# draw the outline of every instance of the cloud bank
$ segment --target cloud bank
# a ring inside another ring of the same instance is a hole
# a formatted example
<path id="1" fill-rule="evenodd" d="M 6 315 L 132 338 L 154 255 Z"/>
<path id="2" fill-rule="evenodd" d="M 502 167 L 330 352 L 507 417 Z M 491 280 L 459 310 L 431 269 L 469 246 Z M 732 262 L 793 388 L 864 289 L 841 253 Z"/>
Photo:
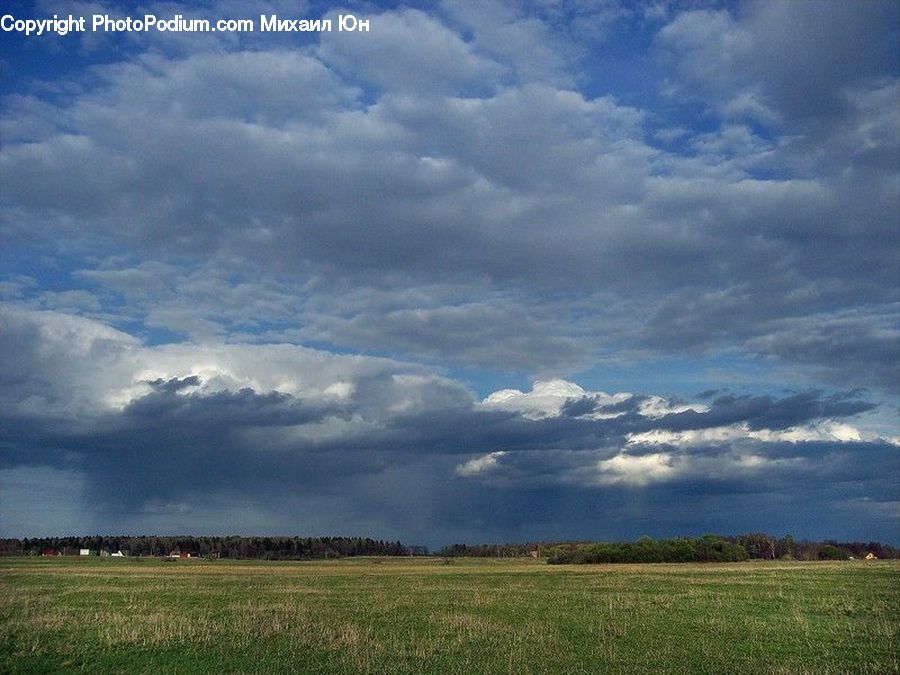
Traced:
<path id="1" fill-rule="evenodd" d="M 94 509 L 130 529 L 155 521 L 168 504 L 176 519 L 222 501 L 284 509 L 271 523 L 276 529 L 293 516 L 320 527 L 324 513 L 359 514 L 382 531 L 396 532 L 396 509 L 407 512 L 400 530 L 428 539 L 432 531 L 473 535 L 479 529 L 458 512 L 470 492 L 505 499 L 534 499 L 533 508 L 562 494 L 596 495 L 611 513 L 625 519 L 635 490 L 693 501 L 725 493 L 742 498 L 778 498 L 813 505 L 827 495 L 845 505 L 861 501 L 885 508 L 893 499 L 898 440 L 860 431 L 853 420 L 876 406 L 853 391 L 838 395 L 809 390 L 780 398 L 723 395 L 706 402 L 686 403 L 648 394 L 590 392 L 564 380 L 536 382 L 530 391 L 502 390 L 481 399 L 463 385 L 417 365 L 382 358 L 341 355 L 290 345 L 142 345 L 137 339 L 88 319 L 48 311 L 8 310 L 2 314 L 4 354 L 18 353 L 18 370 L 4 369 L 2 417 L 5 472 L 38 466 L 81 476 Z M 386 491 L 400 491 L 405 507 L 384 498 Z M 576 517 L 568 526 L 581 533 L 587 525 Z"/>
<path id="2" fill-rule="evenodd" d="M 427 540 L 691 532 L 736 527 L 896 539 L 897 416 L 900 346 L 897 275 L 900 130 L 896 3 L 714 3 L 694 8 L 674 4 L 447 2 L 429 7 L 353 6 L 372 20 L 369 34 L 150 36 L 74 35 L 5 48 L 0 131 L 3 455 L 0 485 L 73 482 L 72 499 L 58 513 L 84 513 L 85 527 L 344 531 Z M 334 7 L 261 2 L 216 9 L 235 18 L 262 13 L 325 15 Z M 36 518 L 17 487 L 0 527 L 17 531 Z M 104 9 L 96 3 L 45 2 L 32 11 L 82 13 Z M 824 509 L 834 514 L 832 532 L 813 516 Z"/>

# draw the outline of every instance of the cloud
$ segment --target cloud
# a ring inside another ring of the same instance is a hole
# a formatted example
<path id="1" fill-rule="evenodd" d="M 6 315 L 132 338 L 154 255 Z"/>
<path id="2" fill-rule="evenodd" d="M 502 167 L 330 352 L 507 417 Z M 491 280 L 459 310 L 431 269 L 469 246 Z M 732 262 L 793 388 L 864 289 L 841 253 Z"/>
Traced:
<path id="1" fill-rule="evenodd" d="M 746 423 L 751 430 L 769 429 L 780 430 L 813 420 L 834 417 L 846 417 L 873 410 L 875 404 L 855 399 L 855 392 L 839 395 L 823 396 L 821 392 L 810 391 L 792 395 L 779 399 L 768 396 L 723 396 L 714 400 L 711 407 L 700 411 L 690 409 L 659 415 L 654 421 L 660 428 L 676 431 L 681 430 L 727 426 L 741 421 Z"/>
<path id="2" fill-rule="evenodd" d="M 449 288 L 416 287 L 394 292 L 368 288 L 356 289 L 340 295 L 320 294 L 313 302 L 305 327 L 284 334 L 285 338 L 380 349 L 389 353 L 399 353 L 433 361 L 449 360 L 469 365 L 513 371 L 530 369 L 539 362 L 544 370 L 569 370 L 590 362 L 591 345 L 583 335 L 560 333 L 556 328 L 565 310 L 550 304 L 526 303 L 519 299 L 482 293 L 478 300 L 468 301 Z"/>
<path id="3" fill-rule="evenodd" d="M 863 436 L 859 429 L 849 424 L 829 420 L 822 422 L 816 422 L 779 429 L 753 429 L 750 424 L 743 422 L 722 426 L 713 426 L 704 428 L 673 431 L 659 428 L 630 434 L 627 442 L 645 445 L 656 444 L 679 446 L 708 446 L 746 440 L 758 440 L 766 442 L 788 442 L 793 443 L 818 441 L 831 443 L 836 442 L 861 441 Z M 865 434 L 868 440 L 876 441 L 881 439 L 875 434 Z M 884 439 L 890 443 L 895 444 L 894 439 Z M 756 454 L 748 457 L 758 457 Z"/>
<path id="4" fill-rule="evenodd" d="M 841 2 L 829 1 L 813 4 L 782 2 L 744 5 L 735 11 L 704 9 L 682 12 L 659 31 L 655 42 L 667 58 L 672 60 L 680 80 L 674 83 L 682 93 L 694 92 L 709 101 L 727 115 L 756 119 L 765 123 L 780 122 L 791 126 L 808 124 L 812 120 L 833 119 L 844 112 L 843 92 L 859 80 L 879 75 L 890 61 L 893 50 L 889 33 L 879 27 L 895 24 L 898 18 L 897 5 L 889 2 L 872 2 L 861 8 L 852 8 Z"/>
<path id="5" fill-rule="evenodd" d="M 328 42 L 317 49 L 241 51 L 175 57 L 149 53 L 99 69 L 95 83 L 53 104 L 33 94 L 10 100 L 6 121 L 28 134 L 11 133 L 0 158 L 6 204 L 16 216 L 5 223 L 6 239 L 17 250 L 64 233 L 69 248 L 106 253 L 112 261 L 123 246 L 145 250 L 135 263 L 81 268 L 70 283 L 100 284 L 112 294 L 44 296 L 45 307 L 77 302 L 90 317 L 123 310 L 134 320 L 203 340 L 238 333 L 244 340 L 262 334 L 483 366 L 503 362 L 516 371 L 577 370 L 624 342 L 661 353 L 745 343 L 748 353 L 828 366 L 813 344 L 794 358 L 774 344 L 767 323 L 819 312 L 823 303 L 844 312 L 865 292 L 882 315 L 895 296 L 885 276 L 891 265 L 865 265 L 845 240 L 845 223 L 854 222 L 853 241 L 892 239 L 887 214 L 896 194 L 889 181 L 811 177 L 758 180 L 747 174 L 796 164 L 797 150 L 736 124 L 691 138 L 696 158 L 661 152 L 644 141 L 647 112 L 605 96 L 591 98 L 558 80 L 539 81 L 524 71 L 507 86 L 466 93 L 462 77 L 438 78 L 446 87 L 423 97 L 394 77 L 372 101 L 320 59 L 338 48 Z M 874 158 L 893 142 L 889 89 L 849 89 L 859 147 Z M 407 30 L 426 24 L 451 48 L 471 55 L 444 61 L 477 74 L 475 49 L 433 17 L 411 10 L 377 16 L 384 26 Z M 391 311 L 348 313 L 345 303 L 352 295 L 386 300 Z M 419 40 L 386 41 L 412 51 L 404 58 L 435 57 L 437 47 Z M 869 361 L 856 370 L 859 385 L 884 386 L 865 374 L 879 372 Z M 342 49 L 377 49 L 378 36 L 343 43 Z M 837 153 L 820 171 L 835 176 L 845 155 Z M 474 330 L 493 314 L 498 332 Z M 869 184 L 865 205 L 853 196 L 862 182 Z M 174 266 L 175 257 L 191 251 L 192 265 Z M 142 274 L 147 284 L 127 285 L 126 275 Z M 756 259 L 767 259 L 770 273 L 760 276 Z M 735 20 L 722 13 L 716 20 L 726 25 Z"/>
<path id="6" fill-rule="evenodd" d="M 0 333 L 0 345 L 4 354 L 0 394 L 7 414 L 21 413 L 36 416 L 75 416 L 95 411 L 100 401 L 109 394 L 109 383 L 126 378 L 123 365 L 138 346 L 139 340 L 95 321 L 56 312 L 30 312 L 12 307 L 2 306 L 3 327 Z"/>
<path id="7" fill-rule="evenodd" d="M 567 61 L 573 59 L 578 53 L 568 41 L 561 39 L 552 29 L 552 8 L 537 6 L 532 7 L 530 12 L 525 12 L 515 3 L 493 0 L 476 4 L 450 0 L 442 5 L 453 21 L 472 34 L 472 44 L 483 53 L 493 56 L 499 62 L 505 64 L 508 70 L 506 79 L 532 81 L 553 82 L 564 85 L 571 85 L 572 78 L 567 69 Z M 546 9 L 550 10 L 545 17 L 539 15 Z"/>
<path id="8" fill-rule="evenodd" d="M 884 467 L 896 461 L 896 445 L 855 427 L 853 419 L 873 406 L 851 394 L 837 396 L 811 391 L 784 397 L 719 396 L 709 404 L 685 403 L 650 394 L 603 394 L 561 379 L 536 382 L 531 391 L 502 390 L 480 401 L 462 385 L 417 365 L 370 357 L 344 356 L 288 345 L 175 345 L 148 347 L 135 338 L 91 320 L 52 312 L 5 307 L 3 327 L 4 354 L 17 354 L 18 372 L 4 357 L 4 468 L 13 472 L 36 466 L 77 473 L 97 513 L 115 510 L 139 521 L 181 517 L 208 504 L 239 498 L 250 504 L 268 504 L 275 494 L 303 494 L 320 506 L 281 506 L 310 514 L 339 497 L 344 513 L 389 507 L 369 501 L 385 495 L 378 482 L 403 476 L 436 490 L 489 490 L 498 494 L 615 489 L 677 489 L 696 494 L 755 490 L 761 480 L 778 493 L 804 480 L 810 491 L 841 481 L 855 481 L 859 487 L 846 494 L 883 496 Z M 423 508 L 432 497 L 427 489 L 417 496 Z M 433 526 L 433 515 L 420 520 L 421 527 Z M 862 453 L 871 458 L 869 465 L 857 465 Z M 173 511 L 160 507 L 167 504 L 182 505 Z"/>
<path id="9" fill-rule="evenodd" d="M 524 416 L 536 419 L 548 416 L 555 416 L 560 414 L 567 404 L 575 399 L 582 399 L 586 393 L 581 387 L 576 384 L 563 380 L 535 381 L 531 392 L 527 393 L 513 389 L 494 392 L 482 402 L 485 407 L 519 412 Z"/>
<path id="10" fill-rule="evenodd" d="M 654 6 L 641 13 L 617 3 L 531 2 L 446 3 L 429 11 L 407 8 L 373 13 L 367 34 L 114 38 L 45 42 L 11 56 L 16 69 L 2 99 L 0 165 L 3 308 L 0 335 L 4 466 L 77 472 L 104 518 L 157 526 L 181 512 L 209 525 L 219 512 L 256 527 L 272 512 L 283 523 L 368 523 L 392 531 L 520 533 L 529 519 L 538 533 L 626 522 L 626 503 L 674 526 L 697 514 L 763 513 L 748 495 L 723 506 L 719 494 L 759 495 L 807 516 L 826 504 L 887 501 L 883 472 L 895 462 L 898 292 L 895 275 L 898 128 L 894 3 L 772 3 L 711 9 Z M 293 2 L 218 5 L 215 12 L 294 15 L 317 8 Z M 43 82 L 33 61 L 52 53 L 72 58 Z M 91 11 L 101 6 L 50 2 L 47 11 Z M 617 387 L 609 393 L 585 386 L 611 374 Z M 714 389 L 718 392 L 685 400 L 685 392 Z M 150 4 L 163 15 L 175 5 Z"/>
<path id="11" fill-rule="evenodd" d="M 308 424 L 322 419 L 330 412 L 337 412 L 325 406 L 305 406 L 290 395 L 277 392 L 258 394 L 248 387 L 234 392 L 229 390 L 213 393 L 200 394 L 196 393 L 179 394 L 185 387 L 198 387 L 202 382 L 196 375 L 179 380 L 175 378 L 166 382 L 159 380 L 149 383 L 153 391 L 127 404 L 122 412 L 127 425 L 138 427 L 165 427 L 169 433 L 175 428 L 184 428 L 188 433 L 209 436 L 213 436 L 232 426 L 253 428 L 279 426 L 283 427 Z"/>
<path id="12" fill-rule="evenodd" d="M 413 9 L 405 9 L 397 12 L 384 12 L 367 18 L 374 27 L 368 34 L 333 32 L 324 34 L 317 52 L 324 62 L 353 78 L 359 78 L 380 88 L 394 92 L 412 92 L 417 94 L 436 94 L 457 92 L 461 90 L 490 91 L 502 71 L 498 64 L 477 54 L 458 34 L 424 12 Z M 334 12 L 328 15 L 336 26 L 338 13 Z"/>
<path id="13" fill-rule="evenodd" d="M 813 367 L 822 380 L 833 383 L 854 381 L 859 371 L 876 363 L 882 364 L 872 373 L 870 381 L 887 391 L 897 393 L 900 380 L 900 332 L 894 310 L 883 311 L 859 311 L 834 313 L 779 321 L 766 333 L 750 340 L 748 346 L 762 354 L 776 355 L 801 367 Z"/>
<path id="14" fill-rule="evenodd" d="M 18 467 L 14 468 L 0 468 L 0 493 L 3 497 L 0 518 L 0 530 L 5 533 L 13 531 L 28 532 L 32 536 L 52 536 L 57 533 L 82 531 L 88 519 L 92 517 L 85 508 L 83 499 L 84 477 L 75 471 L 54 469 L 45 467 Z"/>
<path id="15" fill-rule="evenodd" d="M 498 466 L 499 460 L 507 454 L 505 451 L 496 451 L 470 460 L 457 466 L 455 472 L 457 475 L 465 477 L 478 475 L 490 471 Z"/>
<path id="16" fill-rule="evenodd" d="M 598 479 L 601 484 L 609 484 L 624 483 L 639 486 L 668 479 L 677 470 L 671 465 L 672 457 L 667 453 L 656 453 L 636 456 L 628 455 L 623 452 L 609 459 L 602 460 L 597 464 L 600 475 Z"/>

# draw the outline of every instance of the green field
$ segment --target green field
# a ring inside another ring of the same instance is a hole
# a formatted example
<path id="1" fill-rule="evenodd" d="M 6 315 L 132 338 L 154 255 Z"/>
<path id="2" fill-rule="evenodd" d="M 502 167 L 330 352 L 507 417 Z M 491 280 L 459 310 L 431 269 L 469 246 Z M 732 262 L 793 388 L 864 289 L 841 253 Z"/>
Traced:
<path id="1" fill-rule="evenodd" d="M 549 566 L 538 560 L 354 559 L 312 562 L 258 562 L 0 558 L 0 672 L 284 672 L 337 673 L 713 673 L 900 673 L 900 566 L 896 562 L 784 563 L 767 562 L 696 565 Z"/>

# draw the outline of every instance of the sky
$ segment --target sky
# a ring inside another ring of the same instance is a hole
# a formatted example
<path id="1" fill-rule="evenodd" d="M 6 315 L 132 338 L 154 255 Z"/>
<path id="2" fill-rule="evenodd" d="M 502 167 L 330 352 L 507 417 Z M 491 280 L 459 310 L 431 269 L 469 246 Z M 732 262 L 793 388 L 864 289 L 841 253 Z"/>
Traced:
<path id="1" fill-rule="evenodd" d="M 0 536 L 114 533 L 371 536 L 436 547 L 449 543 L 657 537 L 761 531 L 798 538 L 900 541 L 900 4 L 893 2 L 636 2 L 560 0 L 326 3 L 270 0 L 204 3 L 4 2 L 13 19 L 92 16 L 255 20 L 255 32 L 0 33 Z M 331 32 L 259 32 L 260 15 L 333 20 Z M 369 31 L 338 31 L 338 16 L 369 19 Z"/>

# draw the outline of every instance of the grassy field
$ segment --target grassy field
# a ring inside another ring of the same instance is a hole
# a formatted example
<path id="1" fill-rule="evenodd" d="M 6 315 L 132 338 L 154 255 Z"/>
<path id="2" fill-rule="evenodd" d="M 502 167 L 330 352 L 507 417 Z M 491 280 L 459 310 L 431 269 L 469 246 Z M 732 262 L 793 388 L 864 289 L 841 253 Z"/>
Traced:
<path id="1" fill-rule="evenodd" d="M 459 673 L 711 673 L 900 673 L 900 565 L 891 562 L 789 563 L 751 563 L 699 565 L 548 566 L 537 560 L 512 560 L 364 559 L 295 563 L 195 561 L 0 558 L 0 672 L 60 672 Z"/>

